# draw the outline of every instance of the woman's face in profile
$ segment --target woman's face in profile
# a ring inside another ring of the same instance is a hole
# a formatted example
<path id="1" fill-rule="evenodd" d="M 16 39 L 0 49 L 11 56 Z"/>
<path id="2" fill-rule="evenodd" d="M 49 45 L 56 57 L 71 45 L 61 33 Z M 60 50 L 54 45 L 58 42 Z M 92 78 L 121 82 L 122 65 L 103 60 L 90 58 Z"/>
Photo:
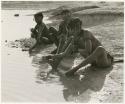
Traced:
<path id="1" fill-rule="evenodd" d="M 64 13 L 66 14 L 62 14 L 61 17 L 64 21 L 65 20 L 71 17 L 71 13 Z"/>
<path id="2" fill-rule="evenodd" d="M 41 23 L 42 22 L 42 18 L 40 17 L 35 17 L 35 22 L 37 23 Z"/>
<path id="3" fill-rule="evenodd" d="M 74 27 L 73 29 L 70 28 L 69 30 L 68 28 L 69 36 L 75 36 L 79 34 L 80 30 L 80 28 L 78 27 Z"/>

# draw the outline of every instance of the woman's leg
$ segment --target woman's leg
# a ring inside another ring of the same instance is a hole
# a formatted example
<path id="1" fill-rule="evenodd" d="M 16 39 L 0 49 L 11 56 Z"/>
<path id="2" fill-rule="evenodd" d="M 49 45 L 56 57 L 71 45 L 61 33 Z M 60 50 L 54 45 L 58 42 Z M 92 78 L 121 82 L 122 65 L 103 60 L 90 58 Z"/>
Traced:
<path id="1" fill-rule="evenodd" d="M 49 37 L 52 42 L 55 43 L 55 44 L 58 48 L 59 42 L 59 41 L 57 37 L 58 33 L 58 32 L 54 27 L 50 27 L 49 30 Z"/>
<path id="2" fill-rule="evenodd" d="M 59 42 L 55 34 L 51 33 L 49 33 L 49 38 L 52 43 L 56 43 L 55 44 L 58 48 Z"/>
<path id="3" fill-rule="evenodd" d="M 62 56 L 61 58 L 55 59 L 49 59 L 48 62 L 51 66 L 53 71 L 55 70 L 56 71 L 58 66 L 63 58 Z"/>
<path id="4" fill-rule="evenodd" d="M 58 54 L 56 54 L 51 56 L 53 59 L 58 58 L 56 59 L 61 58 L 62 58 L 68 55 L 70 55 L 73 50 L 73 46 L 71 42 L 65 50 L 63 50 L 65 51 Z"/>
<path id="5" fill-rule="evenodd" d="M 82 57 L 83 55 L 84 59 L 85 57 L 86 59 L 89 54 L 85 51 L 87 50 L 82 49 L 78 49 L 78 51 Z"/>
<path id="6" fill-rule="evenodd" d="M 52 42 L 46 37 L 41 37 L 40 41 L 41 39 L 41 45 L 42 43 L 45 44 L 51 44 Z"/>
<path id="7" fill-rule="evenodd" d="M 96 48 L 96 50 L 83 61 L 78 65 L 67 72 L 66 75 L 72 75 L 80 68 L 88 64 L 90 64 L 94 62 L 95 61 L 96 61 L 98 66 L 107 67 L 111 65 L 111 62 L 107 56 L 107 52 L 105 50 L 102 46 L 100 46 Z"/>
<path id="8" fill-rule="evenodd" d="M 59 44 L 57 49 L 57 53 L 55 54 L 58 54 L 62 52 L 62 49 L 64 45 L 65 41 L 66 40 L 62 37 L 61 39 L 60 37 Z"/>

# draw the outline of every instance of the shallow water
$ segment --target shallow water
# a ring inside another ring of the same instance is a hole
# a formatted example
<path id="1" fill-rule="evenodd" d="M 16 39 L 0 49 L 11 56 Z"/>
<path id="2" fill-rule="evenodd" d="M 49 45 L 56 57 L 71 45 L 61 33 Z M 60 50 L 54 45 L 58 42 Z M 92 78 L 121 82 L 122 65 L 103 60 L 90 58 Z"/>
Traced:
<path id="1" fill-rule="evenodd" d="M 24 102 L 29 102 L 49 101 L 51 102 L 56 101 L 64 101 L 63 95 L 59 92 L 62 92 L 63 86 L 60 84 L 59 79 L 58 77 L 57 79 L 54 75 L 50 77 L 55 77 L 51 82 L 53 82 L 54 83 L 49 83 L 49 80 L 48 82 L 40 80 L 37 75 L 40 72 L 36 72 L 40 69 L 38 69 L 38 65 L 36 65 L 34 61 L 32 64 L 33 58 L 34 57 L 29 57 L 29 54 L 26 52 L 22 52 L 20 49 L 4 47 L 3 49 L 2 47 L 2 101 L 7 102 L 19 102 L 17 101 Z M 44 64 L 46 65 L 42 66 L 43 70 L 48 65 Z M 55 96 L 57 96 L 59 97 L 57 100 Z"/>
<path id="2" fill-rule="evenodd" d="M 24 38 L 30 37 L 30 28 L 33 28 L 36 24 L 34 20 L 33 19 L 33 15 L 31 14 L 36 14 L 34 13 L 39 12 L 39 10 L 2 10 L 1 14 L 2 16 L 1 22 L 2 26 L 2 41 L 6 40 L 11 41 L 9 40 L 14 40 Z M 49 18 L 45 16 L 43 21 L 47 24 L 47 23 L 51 23 L 52 22 L 46 19 Z M 19 14 L 19 16 L 17 17 L 14 16 L 15 14 Z M 28 16 L 29 15 L 31 16 Z"/>

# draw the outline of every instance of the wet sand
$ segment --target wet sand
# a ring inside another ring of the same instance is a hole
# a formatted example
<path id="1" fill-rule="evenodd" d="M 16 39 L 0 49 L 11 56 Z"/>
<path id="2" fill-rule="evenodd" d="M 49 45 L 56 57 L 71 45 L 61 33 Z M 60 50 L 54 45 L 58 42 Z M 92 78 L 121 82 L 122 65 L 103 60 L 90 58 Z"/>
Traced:
<path id="1" fill-rule="evenodd" d="M 54 45 L 42 46 L 40 50 L 29 55 L 29 52 L 22 52 L 20 47 L 14 48 L 6 46 L 5 40 L 13 40 L 22 38 L 29 37 L 29 28 L 34 25 L 33 17 L 27 16 L 29 17 L 21 16 L 18 18 L 12 16 L 19 11 L 13 11 L 9 12 L 4 10 L 4 16 L 7 18 L 3 18 L 2 27 L 3 31 L 2 36 L 3 36 L 2 41 L 2 78 L 1 82 L 2 86 L 2 102 L 72 102 L 91 103 L 93 102 L 98 103 L 102 102 L 103 103 L 119 103 L 123 102 L 123 63 L 115 63 L 112 67 L 105 69 L 99 69 L 92 67 L 85 71 L 85 76 L 81 81 L 77 76 L 75 77 L 67 78 L 61 74 L 57 73 L 51 73 L 46 77 L 48 71 L 52 68 L 48 64 L 43 61 L 40 64 L 39 62 L 43 56 L 49 53 L 56 47 Z M 83 28 L 85 28 L 90 31 L 100 40 L 107 50 L 113 54 L 115 58 L 123 58 L 123 46 L 124 40 L 123 38 L 124 34 L 123 27 L 124 29 L 123 16 L 116 13 L 117 15 L 106 16 L 101 14 L 98 15 L 96 14 L 94 19 L 89 15 L 87 19 L 85 14 L 82 10 L 79 16 L 84 22 Z M 77 58 L 71 57 L 63 60 L 59 68 L 63 73 L 74 65 L 79 63 L 83 58 L 77 55 Z M 34 12 L 29 10 L 30 11 L 25 11 L 19 12 L 23 15 L 28 14 Z M 23 28 L 22 26 L 16 27 L 19 21 L 24 21 L 21 23 L 26 25 Z M 11 27 L 11 31 L 6 31 L 6 26 Z M 9 21 L 7 21 L 9 17 L 13 20 L 12 23 Z M 89 26 L 86 21 L 85 23 L 84 20 L 89 21 Z M 83 14 L 85 15 L 83 19 L 82 18 Z M 90 13 L 94 11 L 90 10 Z M 115 11 L 119 12 L 119 8 L 118 10 Z M 17 28 L 15 32 L 15 27 Z M 10 39 L 9 37 L 12 35 Z"/>

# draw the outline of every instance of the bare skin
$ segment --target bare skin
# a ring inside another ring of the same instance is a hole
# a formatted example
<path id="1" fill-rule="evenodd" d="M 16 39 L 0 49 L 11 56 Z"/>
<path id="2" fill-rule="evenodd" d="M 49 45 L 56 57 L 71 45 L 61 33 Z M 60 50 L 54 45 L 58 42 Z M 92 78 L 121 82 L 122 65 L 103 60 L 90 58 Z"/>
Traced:
<path id="1" fill-rule="evenodd" d="M 71 69 L 67 72 L 66 71 L 66 76 L 74 75 L 75 72 L 82 67 L 83 67 L 94 62 L 96 62 L 97 67 L 101 67 L 105 68 L 103 67 L 108 67 L 112 65 L 112 61 L 110 57 L 108 57 L 108 55 L 106 51 L 101 44 L 98 44 L 98 45 L 93 52 L 92 49 L 93 44 L 92 40 L 88 39 L 82 41 L 84 41 L 84 45 L 81 41 L 80 44 L 80 48 L 82 47 L 86 47 L 82 49 L 79 49 L 80 54 L 86 59 L 83 61 L 78 65 Z"/>
<path id="2" fill-rule="evenodd" d="M 87 58 L 78 65 L 71 69 L 67 72 L 66 71 L 65 75 L 68 76 L 74 75 L 75 72 L 82 67 L 87 66 L 85 65 L 92 64 L 94 62 L 96 62 L 97 67 L 108 67 L 112 65 L 112 62 L 111 57 L 108 56 L 108 54 L 99 41 L 88 31 L 83 30 L 85 35 L 80 35 L 80 38 L 77 39 L 77 38 L 81 31 L 81 26 L 76 26 L 75 28 L 71 29 L 69 29 L 69 34 L 70 34 L 74 37 L 73 40 L 77 42 L 78 43 L 80 43 L 77 46 L 79 51 L 83 57 Z M 67 47 L 65 51 L 59 54 L 53 55 L 52 58 L 55 59 L 56 59 L 66 56 L 68 53 L 73 47 L 70 46 L 73 46 L 73 42 L 72 41 L 68 47 Z M 85 38 L 85 36 L 90 36 L 90 40 L 89 38 Z"/>
<path id="3" fill-rule="evenodd" d="M 70 21 L 72 18 L 72 16 L 70 12 L 68 13 L 63 14 L 62 13 L 61 18 L 63 21 L 60 25 L 58 33 L 59 37 L 59 47 L 58 45 L 56 54 L 58 54 L 64 51 L 63 47 L 65 46 L 63 46 L 65 41 L 66 41 L 66 39 L 68 32 L 67 26 Z"/>
<path id="4" fill-rule="evenodd" d="M 73 37 L 70 37 L 70 38 L 64 45 L 63 49 L 66 49 L 64 51 L 58 54 L 52 55 L 52 54 L 44 57 L 42 57 L 46 59 L 44 60 L 48 60 L 48 63 L 52 66 L 52 70 L 56 70 L 59 64 L 64 57 L 70 54 L 73 48 L 73 43 L 72 45 L 73 39 Z"/>
<path id="5" fill-rule="evenodd" d="M 107 56 L 107 53 L 103 47 L 102 46 L 98 46 L 94 52 L 90 55 L 83 61 L 78 65 L 71 69 L 67 72 L 66 71 L 66 76 L 69 76 L 74 75 L 75 72 L 82 67 L 87 65 L 95 61 L 96 61 L 97 67 L 104 67 L 102 68 L 108 67 L 112 65 L 111 58 L 110 60 Z"/>
<path id="6" fill-rule="evenodd" d="M 46 26 L 43 22 L 43 18 L 39 16 L 37 17 L 35 17 L 35 21 L 37 24 L 34 29 L 33 27 L 31 30 L 31 37 L 34 36 L 33 38 L 37 39 L 36 40 L 36 44 L 33 45 L 35 46 L 33 46 L 29 49 L 29 53 L 30 52 L 37 46 L 41 44 L 41 42 L 48 43 L 50 43 L 50 39 L 47 37 L 48 33 L 48 30 Z M 44 33 L 43 34 L 43 32 L 44 32 Z M 44 35 L 45 35 L 45 36 L 44 37 Z"/>
<path id="7" fill-rule="evenodd" d="M 71 42 L 71 38 L 67 39 L 66 39 L 68 32 L 67 26 L 70 21 L 72 18 L 71 13 L 67 13 L 62 15 L 61 16 L 61 17 L 63 21 L 63 22 L 64 23 L 60 24 L 58 34 L 59 38 L 58 36 L 59 42 L 59 44 L 56 50 L 56 54 L 54 55 L 49 55 L 42 58 L 46 58 L 44 59 L 48 60 L 49 63 L 52 67 L 52 69 L 56 70 L 59 64 L 63 57 L 67 55 L 69 52 L 69 48 L 70 50 L 72 46 L 68 44 Z"/>
<path id="8" fill-rule="evenodd" d="M 32 32 L 35 30 L 36 31 L 34 27 L 34 30 L 32 27 L 31 32 L 32 34 L 37 35 L 38 35 L 36 39 L 35 37 L 36 41 L 36 45 L 35 43 L 29 50 L 30 53 L 39 43 L 40 41 L 40 36 L 41 36 L 40 32 L 35 32 L 36 33 Z M 35 21 L 38 25 L 42 24 L 42 18 L 40 17 L 35 17 Z"/>

